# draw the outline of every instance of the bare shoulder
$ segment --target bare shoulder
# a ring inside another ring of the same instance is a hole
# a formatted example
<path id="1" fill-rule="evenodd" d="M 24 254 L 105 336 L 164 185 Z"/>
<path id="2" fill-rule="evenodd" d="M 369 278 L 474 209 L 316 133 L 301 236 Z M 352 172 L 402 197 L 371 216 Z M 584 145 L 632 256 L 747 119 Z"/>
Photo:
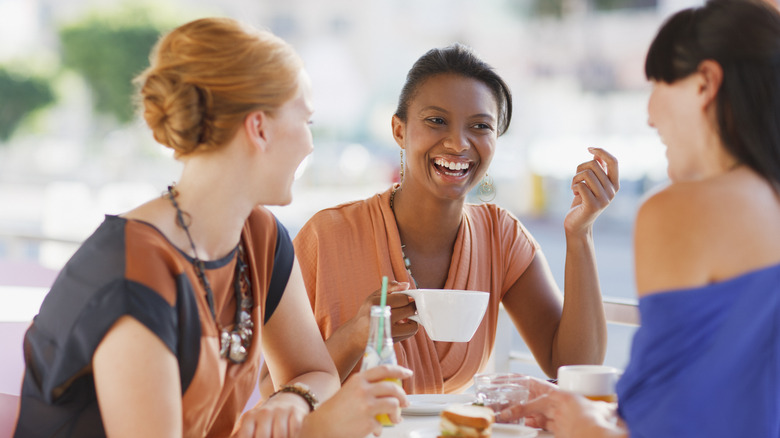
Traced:
<path id="1" fill-rule="evenodd" d="M 780 223 L 780 199 L 767 182 L 748 170 L 730 172 L 707 180 L 672 184 L 650 195 L 642 204 L 637 214 L 634 240 L 637 289 L 640 295 L 660 291 L 699 286 L 722 280 L 780 260 L 780 232 L 775 224 Z"/>
<path id="2" fill-rule="evenodd" d="M 149 223 L 162 230 L 170 223 L 170 216 L 166 207 L 170 207 L 169 203 L 166 199 L 160 198 L 155 198 L 144 203 L 120 215 L 122 217 L 129 220 L 134 220 Z"/>
<path id="3" fill-rule="evenodd" d="M 637 239 L 645 239 L 664 244 L 684 243 L 690 237 L 690 233 L 698 228 L 700 218 L 708 215 L 713 205 L 706 199 L 711 197 L 708 188 L 697 183 L 675 183 L 667 186 L 648 195 L 639 208 L 636 220 L 635 235 Z"/>

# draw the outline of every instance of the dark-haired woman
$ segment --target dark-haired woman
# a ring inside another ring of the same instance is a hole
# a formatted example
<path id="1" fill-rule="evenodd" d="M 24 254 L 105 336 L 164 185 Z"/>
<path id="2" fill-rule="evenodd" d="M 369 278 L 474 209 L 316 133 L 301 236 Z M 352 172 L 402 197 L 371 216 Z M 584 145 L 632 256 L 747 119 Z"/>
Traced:
<path id="1" fill-rule="evenodd" d="M 472 376 L 484 368 L 494 344 L 499 307 L 502 303 L 544 371 L 554 376 L 559 365 L 575 363 L 602 363 L 605 354 L 606 328 L 594 257 L 592 222 L 610 202 L 618 189 L 617 161 L 602 149 L 589 149 L 595 158 L 579 166 L 571 184 L 575 199 L 564 223 L 567 244 L 565 298 L 560 293 L 539 246 L 519 221 L 509 212 L 491 203 L 475 205 L 465 203 L 467 194 L 484 180 L 495 151 L 497 138 L 507 130 L 511 119 L 511 95 L 507 86 L 494 70 L 466 47 L 459 44 L 429 51 L 413 65 L 401 94 L 396 114 L 392 117 L 392 133 L 402 153 L 401 183 L 373 197 L 320 211 L 301 229 L 294 242 L 317 322 L 342 379 L 358 369 L 368 331 L 369 306 L 378 302 L 378 285 L 385 274 L 392 280 L 390 291 L 412 288 L 474 289 L 491 294 L 487 314 L 470 343 L 434 342 L 407 317 L 416 311 L 405 295 L 389 294 L 398 362 L 414 371 L 415 375 L 403 383 L 408 393 L 455 393 L 470 387 Z"/>
<path id="2" fill-rule="evenodd" d="M 671 184 L 649 197 L 640 208 L 636 221 L 635 250 L 636 276 L 642 325 L 634 337 L 630 362 L 618 385 L 618 416 L 596 404 L 538 382 L 534 390 L 545 394 L 516 412 L 530 415 L 560 437 L 613 437 L 651 438 L 662 437 L 780 437 L 780 14 L 776 8 L 761 0 L 711 0 L 703 7 L 679 11 L 664 24 L 647 52 L 646 75 L 653 85 L 648 107 L 649 124 L 656 128 L 666 146 Z"/>
<path id="3" fill-rule="evenodd" d="M 263 205 L 289 204 L 294 171 L 313 146 L 308 124 L 312 113 L 310 82 L 294 49 L 269 32 L 257 31 L 229 19 L 201 19 L 176 28 L 159 41 L 148 69 L 138 78 L 145 119 L 158 142 L 172 149 L 184 166 L 180 180 L 160 196 L 120 216 L 109 216 L 64 266 L 24 339 L 26 365 L 16 437 L 340 437 L 362 438 L 382 431 L 375 415 L 388 412 L 394 422 L 400 421 L 400 405 L 406 402 L 402 389 L 384 379 L 408 377 L 411 373 L 400 367 L 378 367 L 357 375 L 340 389 L 338 375 L 315 325 L 287 231 Z M 274 395 L 241 415 L 257 380 L 262 356 L 278 386 Z"/>

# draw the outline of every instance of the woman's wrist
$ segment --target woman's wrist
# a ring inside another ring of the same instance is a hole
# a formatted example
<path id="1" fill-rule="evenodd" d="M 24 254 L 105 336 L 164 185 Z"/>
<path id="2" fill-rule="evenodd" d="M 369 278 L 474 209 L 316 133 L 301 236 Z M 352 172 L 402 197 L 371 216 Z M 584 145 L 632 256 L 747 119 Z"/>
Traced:
<path id="1" fill-rule="evenodd" d="M 575 230 L 571 230 L 566 228 L 564 229 L 567 246 L 572 245 L 592 245 L 593 239 L 593 229 L 592 225 L 586 227 Z"/>
<path id="2" fill-rule="evenodd" d="M 269 400 L 274 397 L 283 393 L 293 394 L 303 399 L 307 404 L 310 412 L 314 411 L 317 407 L 319 403 L 318 399 L 308 386 L 299 382 L 297 382 L 292 384 L 283 386 L 278 390 L 269 396 Z"/>

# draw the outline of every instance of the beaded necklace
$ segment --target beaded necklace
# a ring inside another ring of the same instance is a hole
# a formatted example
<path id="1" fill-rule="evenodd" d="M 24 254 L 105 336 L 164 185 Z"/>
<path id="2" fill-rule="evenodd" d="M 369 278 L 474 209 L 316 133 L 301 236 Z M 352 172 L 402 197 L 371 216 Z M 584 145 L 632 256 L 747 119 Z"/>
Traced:
<path id="1" fill-rule="evenodd" d="M 413 275 L 412 275 L 410 259 L 405 255 L 404 249 L 406 245 L 401 242 L 401 248 L 404 265 L 408 273 L 414 284 L 414 287 L 417 288 L 417 283 Z M 400 188 L 399 186 L 393 188 L 389 199 L 389 203 L 390 207 L 393 212 L 394 216 L 395 216 L 394 204 L 394 200 L 396 193 Z M 400 238 L 400 230 L 399 232 L 399 240 Z"/>
<path id="2" fill-rule="evenodd" d="M 247 266 L 244 260 L 243 244 L 239 241 L 234 281 L 234 290 L 236 301 L 236 312 L 234 329 L 230 332 L 221 326 L 216 316 L 213 291 L 205 274 L 204 262 L 198 257 L 195 245 L 190 233 L 189 228 L 184 219 L 185 214 L 181 209 L 176 199 L 178 191 L 172 184 L 167 191 L 167 196 L 176 210 L 176 222 L 185 232 L 191 246 L 194 257 L 193 263 L 198 277 L 206 293 L 206 298 L 212 315 L 220 333 L 220 357 L 229 359 L 232 363 L 242 363 L 247 359 L 249 346 L 253 335 L 253 323 L 251 319 L 251 311 L 254 305 L 250 292 L 251 286 Z"/>

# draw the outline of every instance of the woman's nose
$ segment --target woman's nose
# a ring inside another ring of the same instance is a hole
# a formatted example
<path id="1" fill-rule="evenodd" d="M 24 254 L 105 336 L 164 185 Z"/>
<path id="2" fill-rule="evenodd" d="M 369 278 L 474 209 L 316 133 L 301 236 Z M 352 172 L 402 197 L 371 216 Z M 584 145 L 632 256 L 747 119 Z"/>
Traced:
<path id="1" fill-rule="evenodd" d="M 468 149 L 471 145 L 467 133 L 460 129 L 453 129 L 445 140 L 444 143 L 445 146 L 457 152 L 459 152 Z"/>

